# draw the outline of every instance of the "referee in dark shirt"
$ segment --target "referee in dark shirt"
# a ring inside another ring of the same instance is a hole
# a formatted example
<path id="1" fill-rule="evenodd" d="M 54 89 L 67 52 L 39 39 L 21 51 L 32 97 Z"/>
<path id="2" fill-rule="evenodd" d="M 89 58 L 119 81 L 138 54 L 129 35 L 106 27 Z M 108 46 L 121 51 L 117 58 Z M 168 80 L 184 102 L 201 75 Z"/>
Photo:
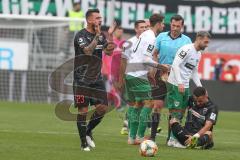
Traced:
<path id="1" fill-rule="evenodd" d="M 183 128 L 178 121 L 174 118 L 170 120 L 171 127 L 174 135 L 181 144 L 189 148 L 201 147 L 204 149 L 209 149 L 213 147 L 213 139 L 212 137 L 213 127 L 216 123 L 218 115 L 218 111 L 217 107 L 209 98 L 206 89 L 202 87 L 198 87 L 194 90 L 192 98 L 190 96 L 189 103 L 189 107 L 187 111 L 187 115 L 185 125 Z"/>

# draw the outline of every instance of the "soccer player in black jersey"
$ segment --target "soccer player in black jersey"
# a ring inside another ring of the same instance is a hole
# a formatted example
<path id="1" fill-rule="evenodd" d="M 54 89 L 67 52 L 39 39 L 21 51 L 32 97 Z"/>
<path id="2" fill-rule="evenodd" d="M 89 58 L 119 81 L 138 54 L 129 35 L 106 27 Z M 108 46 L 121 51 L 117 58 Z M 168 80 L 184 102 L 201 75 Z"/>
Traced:
<path id="1" fill-rule="evenodd" d="M 74 66 L 74 80 L 73 84 L 74 98 L 74 104 L 78 109 L 77 122 L 77 126 L 79 134 L 81 141 L 81 146 L 82 150 L 86 151 L 90 151 L 90 147 L 94 148 L 95 146 L 92 135 L 92 131 L 101 121 L 108 108 L 107 96 L 106 91 L 105 85 L 101 75 L 102 57 L 102 52 L 110 56 L 113 50 L 114 50 L 114 46 L 112 42 L 112 35 L 116 27 L 116 23 L 108 29 L 108 38 L 101 32 L 101 28 L 102 18 L 98 9 L 90 9 L 86 12 L 86 16 L 87 27 L 81 30 L 75 35 L 74 42 L 75 53 Z M 92 106 L 94 104 L 95 108 L 88 123 L 87 121 L 88 106 Z"/>
<path id="2" fill-rule="evenodd" d="M 170 120 L 171 127 L 174 135 L 182 145 L 187 147 L 190 148 L 200 147 L 203 149 L 209 149 L 213 147 L 213 139 L 212 137 L 213 127 L 216 123 L 218 115 L 218 109 L 216 105 L 209 99 L 206 89 L 202 87 L 198 87 L 194 90 L 192 98 L 190 96 L 189 103 L 189 107 L 187 111 L 187 115 L 185 125 L 184 127 L 181 126 L 177 119 L 174 118 Z"/>

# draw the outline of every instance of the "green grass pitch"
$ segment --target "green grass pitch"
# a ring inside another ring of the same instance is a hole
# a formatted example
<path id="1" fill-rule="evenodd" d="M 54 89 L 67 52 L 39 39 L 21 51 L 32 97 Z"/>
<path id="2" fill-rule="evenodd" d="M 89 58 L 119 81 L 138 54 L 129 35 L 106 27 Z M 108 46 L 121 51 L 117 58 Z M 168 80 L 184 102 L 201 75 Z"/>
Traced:
<path id="1" fill-rule="evenodd" d="M 144 159 L 159 160 L 200 160 L 204 159 L 211 160 L 240 160 L 240 125 L 238 124 L 240 121 L 240 112 L 220 112 L 218 122 L 214 129 L 215 148 L 211 150 L 193 150 L 170 148 L 165 145 L 165 138 L 167 133 L 166 126 L 167 122 L 164 117 L 160 124 L 164 131 L 157 138 L 157 142 L 159 150 L 156 156 L 152 158 L 145 158 L 140 156 L 138 152 L 138 146 L 131 146 L 127 145 L 127 136 L 120 135 L 120 130 L 122 126 L 122 118 L 123 114 L 115 111 L 110 112 L 104 119 L 102 123 L 95 130 L 94 135 L 96 142 L 96 149 L 86 153 L 81 151 L 75 122 L 68 122 L 59 120 L 55 115 L 54 110 L 54 105 L 36 104 L 26 104 L 18 103 L 0 102 L 0 159 L 3 160 L 72 160 L 136 160 Z"/>

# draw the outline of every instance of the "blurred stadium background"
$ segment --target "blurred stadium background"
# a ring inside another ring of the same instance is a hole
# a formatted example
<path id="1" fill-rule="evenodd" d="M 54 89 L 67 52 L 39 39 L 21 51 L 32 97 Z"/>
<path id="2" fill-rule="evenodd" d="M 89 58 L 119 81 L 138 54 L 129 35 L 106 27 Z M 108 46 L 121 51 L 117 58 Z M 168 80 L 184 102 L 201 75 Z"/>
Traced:
<path id="1" fill-rule="evenodd" d="M 53 126 L 60 121 L 53 120 L 49 117 L 44 117 L 46 106 L 50 106 L 62 100 L 72 98 L 72 94 L 66 94 L 58 93 L 52 90 L 48 83 L 50 74 L 59 66 L 68 60 L 74 57 L 73 41 L 73 37 L 69 27 L 71 22 L 85 24 L 84 19 L 70 19 L 67 13 L 73 8 L 73 1 L 69 0 L 0 0 L 0 111 L 0 134 L 3 139 L 15 137 L 18 133 L 18 129 L 23 131 L 22 134 L 31 134 L 36 127 L 33 122 L 26 129 L 24 123 L 28 124 L 24 117 L 39 111 L 40 116 L 39 119 L 47 119 L 43 122 L 46 130 L 52 130 L 47 127 L 48 119 L 52 124 L 53 130 L 58 131 L 52 135 L 56 135 L 63 130 L 60 125 Z M 166 18 L 166 32 L 169 28 L 170 17 L 175 14 L 180 14 L 184 17 L 185 21 L 184 33 L 189 36 L 194 40 L 194 36 L 197 31 L 204 30 L 209 31 L 212 35 L 212 40 L 201 61 L 199 71 L 204 85 L 208 90 L 211 97 L 222 110 L 229 111 L 239 111 L 240 75 L 240 0 L 234 0 L 146 0 L 81 0 L 81 9 L 85 13 L 88 8 L 99 8 L 103 16 L 103 29 L 105 30 L 112 23 L 113 18 L 121 22 L 121 25 L 124 30 L 123 38 L 127 39 L 134 34 L 133 29 L 134 21 L 138 19 L 146 19 L 154 12 L 160 12 L 164 14 Z M 217 156 L 224 156 L 224 145 L 228 147 L 234 152 L 229 159 L 240 159 L 235 152 L 235 148 L 240 147 L 238 143 L 233 144 L 234 147 L 230 147 L 232 142 L 237 138 L 239 139 L 239 130 L 230 125 L 236 123 L 239 113 L 226 112 L 222 115 L 225 120 L 220 121 L 219 135 L 218 139 L 224 141 L 225 132 L 233 137 L 228 139 L 228 143 L 221 143 L 222 154 L 215 150 L 215 156 L 211 157 L 211 153 L 206 153 L 212 160 Z M 222 72 L 226 71 L 225 77 L 221 74 L 219 79 L 215 77 L 217 73 L 216 69 L 221 62 Z M 19 128 L 10 127 L 7 123 L 14 125 L 18 118 L 18 113 L 22 119 L 18 123 Z M 73 136 L 67 132 L 76 132 L 70 127 L 65 127 L 67 133 L 64 136 Z M 65 79 L 65 83 L 72 84 L 72 76 L 71 74 Z M 18 109 L 25 111 L 24 103 L 32 103 L 25 106 L 30 110 L 24 114 Z M 122 124 L 119 120 L 114 119 L 116 113 L 109 118 L 117 123 Z M 34 135 L 30 135 L 30 139 L 34 141 Z M 75 145 L 67 143 L 68 139 L 64 137 L 66 141 L 66 145 Z M 54 112 L 51 106 L 47 111 Z M 115 136 L 113 141 L 120 138 L 120 136 Z M 166 153 L 171 153 L 168 149 L 164 148 Z M 11 159 L 10 156 L 5 155 L 5 159 Z M 30 117 L 29 121 L 34 121 L 34 117 Z M 100 133 L 104 133 L 103 128 L 100 128 Z M 1 140 L 3 145 L 8 140 Z M 223 130 L 229 127 L 230 132 Z M 109 127 L 107 133 L 112 134 Z M 4 149 L 6 150 L 10 149 L 11 145 Z M 191 150 L 189 157 L 192 153 L 198 154 Z M 120 159 L 122 154 L 114 159 Z M 23 133 L 27 130 L 31 133 Z M 230 65 L 232 70 L 228 71 Z M 109 152 L 104 149 L 103 152 Z M 37 110 L 33 109 L 38 106 Z M 11 120 L 7 120 L 10 116 Z M 98 155 L 98 151 L 94 154 Z M 20 159 L 24 157 L 20 155 Z M 201 157 L 201 153 L 197 156 Z M 41 156 L 36 159 L 41 159 Z"/>
<path id="2" fill-rule="evenodd" d="M 48 103 L 55 102 L 70 96 L 53 92 L 48 85 L 48 77 L 50 73 L 66 60 L 74 57 L 73 40 L 69 29 L 70 19 L 67 15 L 72 9 L 74 1 L 62 0 L 1 0 L 0 7 L 0 69 L 1 76 L 0 79 L 0 99 L 10 101 L 33 102 L 41 102 Z M 165 30 L 169 30 L 169 22 L 172 15 L 177 13 L 182 15 L 185 19 L 185 25 L 184 32 L 194 40 L 195 33 L 200 30 L 206 30 L 212 33 L 213 38 L 201 61 L 199 73 L 208 86 L 213 84 L 219 86 L 223 86 L 227 89 L 234 85 L 235 91 L 230 90 L 228 96 L 232 92 L 231 97 L 226 97 L 226 100 L 219 101 L 216 96 L 213 98 L 222 109 L 227 105 L 231 106 L 231 110 L 238 108 L 236 103 L 232 103 L 238 98 L 233 96 L 239 89 L 239 83 L 234 82 L 240 80 L 240 23 L 240 13 L 239 2 L 235 1 L 211 1 L 183 0 L 179 1 L 167 0 L 156 1 L 158 0 L 143 1 L 127 0 L 118 1 L 114 0 L 81 0 L 81 8 L 84 14 L 88 8 L 99 7 L 103 16 L 103 24 L 105 27 L 109 26 L 114 18 L 120 21 L 124 31 L 124 40 L 133 35 L 133 24 L 136 19 L 146 19 L 154 12 L 160 12 L 166 15 L 166 26 Z M 212 82 L 215 76 L 215 68 L 221 58 L 225 60 L 223 68 L 225 69 L 230 65 L 234 66 L 235 81 L 231 76 L 225 81 L 231 81 L 228 83 L 224 83 L 217 81 Z M 225 91 L 218 91 L 219 87 L 210 87 L 210 93 L 221 93 Z M 66 81 L 71 83 L 71 74 Z M 75 21 L 80 21 L 84 23 L 83 19 Z"/>

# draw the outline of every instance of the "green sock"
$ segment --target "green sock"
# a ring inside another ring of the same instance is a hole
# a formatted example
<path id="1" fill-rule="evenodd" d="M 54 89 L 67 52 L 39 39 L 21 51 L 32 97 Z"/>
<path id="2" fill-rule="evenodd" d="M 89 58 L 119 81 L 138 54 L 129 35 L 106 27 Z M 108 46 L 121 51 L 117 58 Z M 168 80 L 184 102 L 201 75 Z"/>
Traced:
<path id="1" fill-rule="evenodd" d="M 130 138 L 135 139 L 136 137 L 137 132 L 139 123 L 139 115 L 140 109 L 138 108 L 133 107 L 133 111 L 132 109 L 129 119 L 130 117 Z"/>
<path id="2" fill-rule="evenodd" d="M 150 119 L 150 114 L 152 110 L 151 108 L 143 107 L 143 109 L 141 111 L 139 119 L 141 120 L 139 120 L 138 133 L 138 137 L 143 138 L 145 133 L 146 127 L 147 129 L 147 124 Z"/>
<path id="3" fill-rule="evenodd" d="M 176 139 L 176 138 L 173 133 L 171 129 L 170 136 L 170 138 Z"/>
<path id="4" fill-rule="evenodd" d="M 129 130 L 130 128 L 130 117 L 134 108 L 133 106 L 129 106 L 127 111 L 127 115 L 128 125 Z"/>

